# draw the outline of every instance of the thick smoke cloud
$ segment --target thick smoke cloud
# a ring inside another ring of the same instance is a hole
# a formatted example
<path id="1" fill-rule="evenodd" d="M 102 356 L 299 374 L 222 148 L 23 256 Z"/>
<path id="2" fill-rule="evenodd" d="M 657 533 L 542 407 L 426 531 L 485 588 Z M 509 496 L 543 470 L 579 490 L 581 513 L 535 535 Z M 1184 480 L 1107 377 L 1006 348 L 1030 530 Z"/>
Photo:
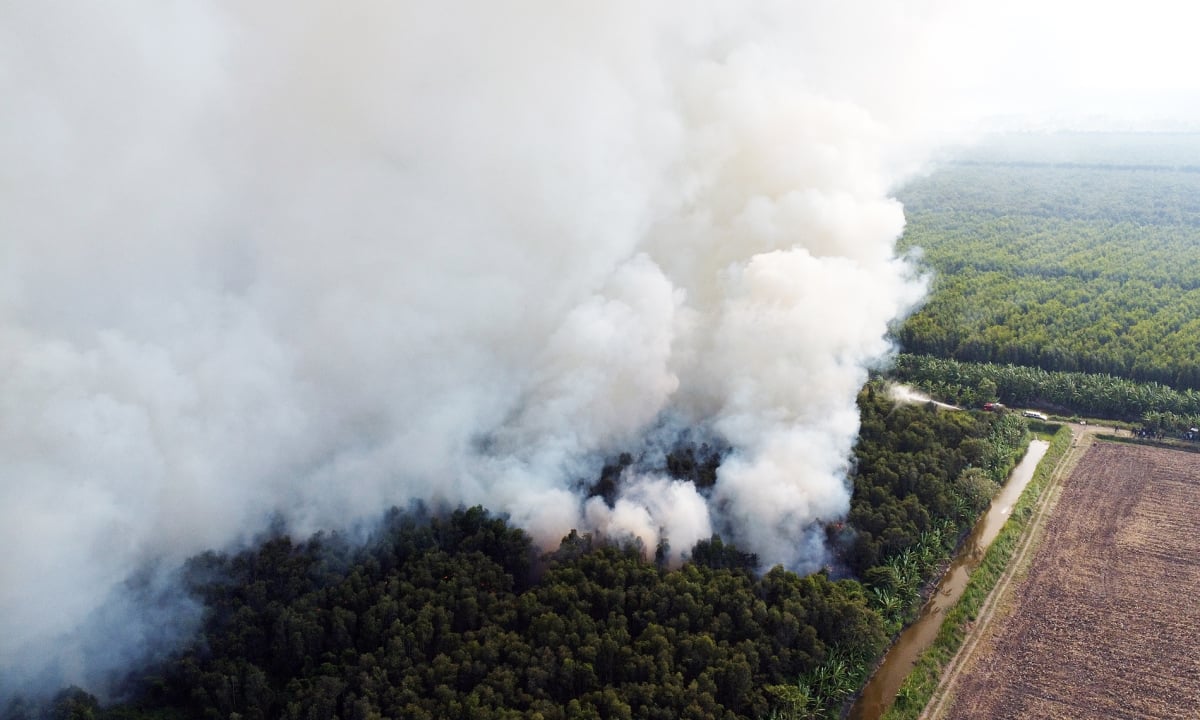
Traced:
<path id="1" fill-rule="evenodd" d="M 887 192 L 918 164 L 933 128 L 927 33 L 932 5 L 908 15 L 893 3 L 578 2 L 106 2 L 42 1 L 0 7 L 0 422 L 0 672 L 10 692 L 40 677 L 102 689 L 104 673 L 160 642 L 170 623 L 170 587 L 152 584 L 156 612 L 129 594 L 126 578 L 201 551 L 244 543 L 279 515 L 297 532 L 354 526 L 409 500 L 486 505 L 550 544 L 571 528 L 670 543 L 676 556 L 718 529 L 771 563 L 811 570 L 825 559 L 816 525 L 847 512 L 846 460 L 859 425 L 853 400 L 869 365 L 887 357 L 887 325 L 920 300 L 922 283 L 892 250 L 904 216 Z M 639 443 L 667 418 L 721 438 L 732 448 L 710 496 L 645 468 L 631 469 L 613 506 L 578 490 L 606 455 Z"/>

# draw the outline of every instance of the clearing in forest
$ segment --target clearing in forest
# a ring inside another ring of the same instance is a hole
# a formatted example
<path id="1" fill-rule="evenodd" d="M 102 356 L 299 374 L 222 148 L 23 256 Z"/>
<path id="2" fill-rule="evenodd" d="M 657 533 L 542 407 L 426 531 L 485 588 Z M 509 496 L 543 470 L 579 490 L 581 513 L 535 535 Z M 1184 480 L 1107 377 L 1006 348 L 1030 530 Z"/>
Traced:
<path id="1" fill-rule="evenodd" d="M 1195 718 L 1200 703 L 1200 563 L 1200 453 L 1099 442 L 1091 447 L 1066 482 L 1062 496 L 1047 524 L 1027 577 L 1015 591 L 1011 614 L 997 622 L 990 646 L 981 647 L 972 666 L 958 680 L 950 718 Z"/>

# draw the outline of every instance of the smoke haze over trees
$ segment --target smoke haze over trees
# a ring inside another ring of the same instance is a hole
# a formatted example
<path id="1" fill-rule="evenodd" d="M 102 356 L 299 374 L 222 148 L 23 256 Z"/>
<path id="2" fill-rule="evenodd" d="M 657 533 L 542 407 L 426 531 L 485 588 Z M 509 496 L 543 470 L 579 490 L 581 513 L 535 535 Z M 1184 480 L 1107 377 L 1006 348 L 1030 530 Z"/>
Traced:
<path id="1" fill-rule="evenodd" d="M 228 2 L 43 2 L 0 7 L 0 300 L 0 685 L 0 696 L 24 686 L 73 682 L 100 689 L 113 671 L 187 633 L 197 615 L 167 571 L 200 550 L 241 548 L 274 522 L 301 536 L 327 527 L 365 538 L 382 508 L 420 498 L 435 507 L 483 504 L 549 547 L 570 529 L 674 548 L 670 561 L 716 530 L 769 564 L 811 571 L 828 558 L 821 527 L 850 509 L 849 462 L 860 419 L 854 401 L 869 368 L 887 361 L 887 329 L 922 300 L 925 280 L 893 248 L 905 220 L 891 193 L 968 112 L 946 102 L 985 57 L 1001 64 L 1009 57 L 979 29 L 1022 19 L 964 3 L 812 2 L 517 3 Z M 729 450 L 704 493 L 657 467 L 628 466 L 612 496 L 589 496 L 588 485 L 615 451 L 660 444 L 686 427 Z M 1056 23 L 1075 14 L 1041 10 Z"/>
<path id="2" fill-rule="evenodd" d="M 689 562 L 671 571 L 634 541 L 617 544 L 571 531 L 551 553 L 539 556 L 527 535 L 477 507 L 431 518 L 426 512 L 392 510 L 362 547 L 336 534 L 319 534 L 303 542 L 276 535 L 236 555 L 206 552 L 187 561 L 182 582 L 206 609 L 200 631 L 176 656 L 148 668 L 138 668 L 120 685 L 126 702 L 100 709 L 96 699 L 76 687 L 44 704 L 22 700 L 0 708 L 3 720 L 66 716 L 74 710 L 100 719 L 241 717 L 456 718 L 519 717 L 758 718 L 777 711 L 786 717 L 837 717 L 843 703 L 872 667 L 888 635 L 919 608 L 918 588 L 940 567 L 960 532 L 971 526 L 1023 444 L 1025 425 L 1019 415 L 939 411 L 925 404 L 896 404 L 874 382 L 858 396 L 864 428 L 855 449 L 854 494 L 849 522 L 826 528 L 838 538 L 839 555 L 867 581 L 831 580 L 827 571 L 801 577 L 778 566 L 760 575 L 758 559 L 715 536 L 696 543 Z M 982 474 L 987 493 L 975 496 L 974 473 Z"/>
<path id="3" fill-rule="evenodd" d="M 0 542 L 8 549 L 0 570 L 0 691 L 44 678 L 100 685 L 109 667 L 154 649 L 189 617 L 168 578 L 154 575 L 199 550 L 244 544 L 275 518 L 296 532 L 369 523 L 383 507 L 418 497 L 436 505 L 484 504 L 547 544 L 573 528 L 685 550 L 718 528 L 763 560 L 806 571 L 825 560 L 819 522 L 843 516 L 850 500 L 845 474 L 859 419 L 853 401 L 870 365 L 887 356 L 887 326 L 920 299 L 924 285 L 892 250 L 904 216 L 887 192 L 915 166 L 933 132 L 926 113 L 924 21 L 884 3 L 744 7 L 737 3 L 450 5 L 176 3 L 149 8 L 128 1 L 87 8 L 63 1 L 0 10 L 0 91 L 10 103 L 0 125 L 5 192 L 0 196 Z M 630 468 L 611 504 L 580 489 L 607 455 L 659 427 L 696 427 L 731 447 L 707 494 L 651 469 Z M 125 581 L 147 571 L 159 613 L 147 613 Z M 859 61 L 867 47 L 889 62 L 868 68 Z"/>

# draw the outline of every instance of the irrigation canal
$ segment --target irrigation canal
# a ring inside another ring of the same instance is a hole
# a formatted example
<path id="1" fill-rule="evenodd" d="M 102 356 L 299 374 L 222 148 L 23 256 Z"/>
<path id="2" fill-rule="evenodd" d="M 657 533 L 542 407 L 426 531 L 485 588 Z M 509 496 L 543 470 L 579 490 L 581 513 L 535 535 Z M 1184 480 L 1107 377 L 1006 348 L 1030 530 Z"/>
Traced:
<path id="1" fill-rule="evenodd" d="M 930 646 L 939 631 L 945 611 L 952 607 L 963 593 L 971 573 L 980 563 L 987 548 L 997 536 L 1049 446 L 1049 442 L 1034 440 L 987 511 L 978 522 L 943 576 L 936 590 L 922 608 L 916 621 L 903 630 L 865 686 L 861 695 L 849 711 L 848 720 L 878 720 L 891 705 L 903 681 L 907 677 L 921 653 Z"/>

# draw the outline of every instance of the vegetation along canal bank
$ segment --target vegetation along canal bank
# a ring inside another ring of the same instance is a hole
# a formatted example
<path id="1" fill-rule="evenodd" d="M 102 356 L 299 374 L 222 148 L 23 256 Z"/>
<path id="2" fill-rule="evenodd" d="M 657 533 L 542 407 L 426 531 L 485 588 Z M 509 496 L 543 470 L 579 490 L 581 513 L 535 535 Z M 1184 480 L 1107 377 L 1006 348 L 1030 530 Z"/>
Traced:
<path id="1" fill-rule="evenodd" d="M 901 633 L 864 688 L 848 715 L 855 720 L 878 718 L 888 708 L 916 659 L 933 642 L 948 611 L 954 607 L 967 586 L 971 573 L 981 562 L 988 547 L 1008 519 L 1022 494 L 1035 475 L 1035 470 L 1050 448 L 1051 442 L 1036 440 L 1031 442 L 1023 459 L 1014 469 L 1005 485 L 995 498 L 986 514 L 982 516 L 964 543 L 915 621 Z"/>
<path id="2" fill-rule="evenodd" d="M 920 656 L 895 695 L 893 703 L 881 716 L 887 720 L 905 720 L 919 717 L 933 696 L 944 673 L 953 670 L 956 655 L 982 616 L 991 610 L 995 589 L 1003 589 L 1011 579 L 1012 572 L 1028 549 L 1035 526 L 1041 522 L 1048 503 L 1054 500 L 1056 485 L 1070 470 L 1081 451 L 1079 443 L 1080 428 L 1063 425 L 1055 433 L 1045 454 L 1002 528 L 971 575 L 958 603 L 946 612 L 933 642 Z"/>

